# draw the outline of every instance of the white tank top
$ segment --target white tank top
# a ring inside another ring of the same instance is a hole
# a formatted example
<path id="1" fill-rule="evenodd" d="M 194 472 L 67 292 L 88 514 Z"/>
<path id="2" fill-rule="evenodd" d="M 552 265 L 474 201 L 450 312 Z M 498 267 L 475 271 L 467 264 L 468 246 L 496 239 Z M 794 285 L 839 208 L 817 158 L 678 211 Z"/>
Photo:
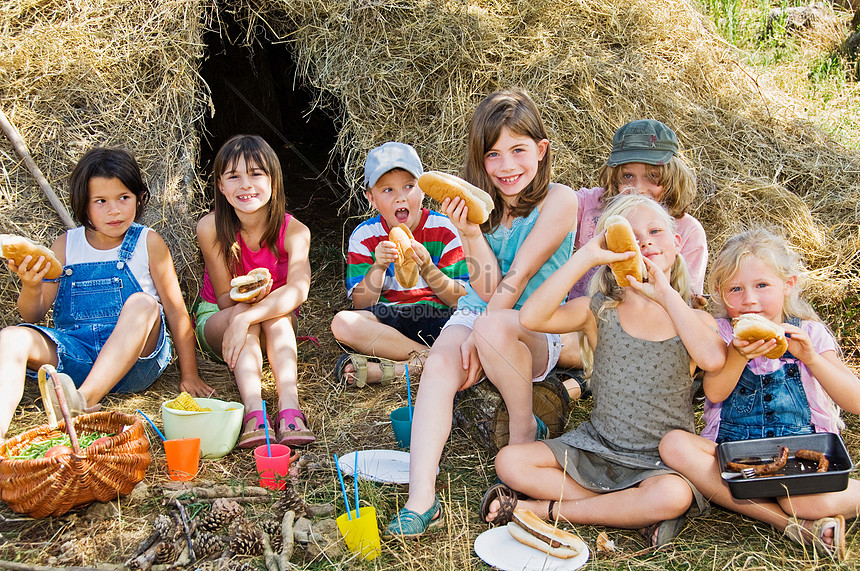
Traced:
<path id="1" fill-rule="evenodd" d="M 120 246 L 107 250 L 100 250 L 92 247 L 87 240 L 84 226 L 67 231 L 65 249 L 66 265 L 91 262 L 106 262 L 118 260 Z M 144 227 L 141 232 L 133 253 L 128 263 L 129 268 L 143 291 L 151 295 L 160 302 L 149 268 L 149 259 L 146 238 L 151 229 Z"/>

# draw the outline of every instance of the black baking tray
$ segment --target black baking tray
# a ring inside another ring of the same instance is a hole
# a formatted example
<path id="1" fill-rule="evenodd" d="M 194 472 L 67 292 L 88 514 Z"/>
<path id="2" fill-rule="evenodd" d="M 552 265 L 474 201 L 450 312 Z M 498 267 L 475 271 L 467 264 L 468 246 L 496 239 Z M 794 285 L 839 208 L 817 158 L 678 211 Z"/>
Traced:
<path id="1" fill-rule="evenodd" d="M 718 458 L 722 472 L 723 479 L 728 483 L 732 496 L 737 499 L 763 498 L 840 491 L 846 489 L 853 464 L 844 443 L 839 435 L 830 433 L 812 434 L 747 440 L 721 443 L 717 446 Z M 758 457 L 767 460 L 777 455 L 781 446 L 789 448 L 789 461 L 786 466 L 784 475 L 777 475 L 765 477 L 744 478 L 741 474 L 727 471 L 725 467 L 728 462 Z M 824 453 L 830 463 L 828 472 L 818 473 L 811 470 L 800 474 L 798 463 L 793 457 L 796 449 L 805 449 Z"/>

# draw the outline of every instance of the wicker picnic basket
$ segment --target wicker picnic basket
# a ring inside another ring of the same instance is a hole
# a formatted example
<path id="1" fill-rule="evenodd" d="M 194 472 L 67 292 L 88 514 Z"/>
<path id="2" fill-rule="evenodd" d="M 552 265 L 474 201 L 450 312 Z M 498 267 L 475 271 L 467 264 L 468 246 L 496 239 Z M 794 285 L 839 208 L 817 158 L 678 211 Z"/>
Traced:
<path id="1" fill-rule="evenodd" d="M 66 433 L 67 420 L 60 421 L 57 426 L 41 425 L 9 439 L 0 448 L 0 496 L 15 512 L 27 514 L 35 518 L 61 515 L 72 509 L 96 501 L 109 501 L 131 492 L 134 486 L 143 479 L 151 460 L 149 449 L 150 445 L 141 420 L 136 416 L 114 411 L 103 411 L 83 415 L 73 418 L 68 432 L 75 452 L 42 459 L 9 459 L 19 454 L 32 443 L 44 441 Z M 77 434 L 94 432 L 115 434 L 108 439 L 81 449 L 77 440 Z M 64 399 L 60 398 L 61 406 L 65 407 Z M 68 419 L 66 407 L 63 416 Z"/>

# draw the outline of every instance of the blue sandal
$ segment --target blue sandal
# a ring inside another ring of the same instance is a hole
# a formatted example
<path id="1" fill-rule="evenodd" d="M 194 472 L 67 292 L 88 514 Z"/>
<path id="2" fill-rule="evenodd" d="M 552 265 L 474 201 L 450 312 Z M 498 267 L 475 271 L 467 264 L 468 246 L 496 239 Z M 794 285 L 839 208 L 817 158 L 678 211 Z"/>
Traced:
<path id="1" fill-rule="evenodd" d="M 429 529 L 439 526 L 443 523 L 443 513 L 442 506 L 438 499 L 434 497 L 434 502 L 430 509 L 422 514 L 403 508 L 398 513 L 395 517 L 388 525 L 382 537 L 417 537 L 421 535 Z"/>
<path id="2" fill-rule="evenodd" d="M 544 422 L 536 415 L 533 415 L 537 422 L 537 426 L 535 440 L 544 440 L 548 438 L 548 428 Z"/>

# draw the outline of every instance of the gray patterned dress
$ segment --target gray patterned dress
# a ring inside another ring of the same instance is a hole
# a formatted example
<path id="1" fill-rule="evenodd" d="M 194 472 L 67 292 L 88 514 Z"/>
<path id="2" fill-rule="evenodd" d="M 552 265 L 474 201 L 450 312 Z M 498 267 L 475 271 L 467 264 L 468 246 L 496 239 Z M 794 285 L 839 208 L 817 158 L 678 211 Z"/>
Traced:
<path id="1" fill-rule="evenodd" d="M 594 404 L 590 418 L 558 438 L 544 441 L 571 478 L 587 489 L 602 493 L 629 488 L 653 476 L 675 472 L 662 463 L 658 451 L 659 441 L 666 432 L 676 428 L 694 433 L 694 423 L 689 355 L 679 336 L 663 341 L 650 341 L 632 337 L 621 328 L 616 308 L 606 308 L 598 318 L 597 313 L 605 298 L 598 293 L 591 301 L 591 308 L 597 319 L 598 339 L 594 353 L 594 370 L 591 380 Z M 695 500 L 688 515 L 694 516 L 707 511 L 708 503 L 691 483 Z"/>

